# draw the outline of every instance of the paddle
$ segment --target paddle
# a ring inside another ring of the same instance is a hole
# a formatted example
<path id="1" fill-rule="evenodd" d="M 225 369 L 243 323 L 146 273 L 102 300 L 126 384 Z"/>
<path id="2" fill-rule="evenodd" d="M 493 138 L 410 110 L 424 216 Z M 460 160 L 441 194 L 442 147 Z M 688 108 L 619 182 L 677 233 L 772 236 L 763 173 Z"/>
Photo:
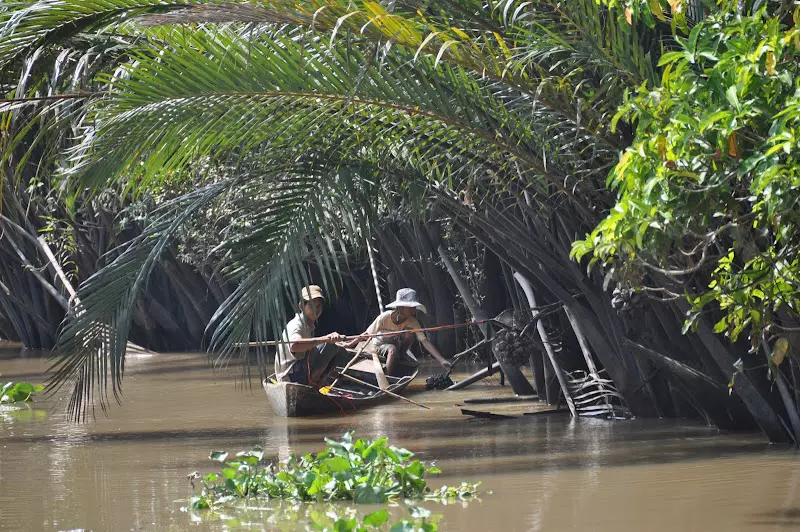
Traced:
<path id="1" fill-rule="evenodd" d="M 373 338 L 369 338 L 360 346 L 355 355 L 346 365 L 330 386 L 326 387 L 329 389 L 333 388 L 338 382 L 340 376 L 350 368 L 357 360 L 360 356 L 364 349 L 369 343 Z"/>
<path id="2" fill-rule="evenodd" d="M 371 384 L 351 376 L 348 374 L 340 373 L 340 375 L 355 382 L 360 384 L 385 393 L 396 398 L 403 400 L 426 409 L 430 409 L 431 408 L 422 404 L 388 390 L 382 390 L 377 386 Z"/>
<path id="3" fill-rule="evenodd" d="M 389 383 L 386 377 L 379 358 L 377 353 L 373 352 L 372 357 L 375 367 L 375 374 L 376 378 L 381 390 L 385 391 L 389 388 Z"/>

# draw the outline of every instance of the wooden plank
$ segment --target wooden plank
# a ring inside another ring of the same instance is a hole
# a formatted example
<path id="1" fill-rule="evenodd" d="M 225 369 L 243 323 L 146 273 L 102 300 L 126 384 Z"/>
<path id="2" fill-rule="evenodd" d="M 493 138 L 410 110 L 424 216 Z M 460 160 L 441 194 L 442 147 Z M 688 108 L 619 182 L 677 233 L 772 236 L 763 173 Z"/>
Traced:
<path id="1" fill-rule="evenodd" d="M 546 410 L 531 412 L 527 412 L 523 413 L 523 416 L 539 416 L 555 414 L 563 414 L 570 413 L 570 408 L 558 408 L 556 409 Z"/>
<path id="2" fill-rule="evenodd" d="M 509 403 L 526 402 L 539 401 L 539 397 L 536 395 L 528 396 L 496 397 L 486 398 L 475 398 L 465 399 L 462 403 L 469 404 L 494 404 Z"/>
<path id="3" fill-rule="evenodd" d="M 501 420 L 502 419 L 513 419 L 519 416 L 512 416 L 506 415 L 496 414 L 489 412 L 485 412 L 472 410 L 461 408 L 461 411 L 463 415 L 487 419 Z"/>

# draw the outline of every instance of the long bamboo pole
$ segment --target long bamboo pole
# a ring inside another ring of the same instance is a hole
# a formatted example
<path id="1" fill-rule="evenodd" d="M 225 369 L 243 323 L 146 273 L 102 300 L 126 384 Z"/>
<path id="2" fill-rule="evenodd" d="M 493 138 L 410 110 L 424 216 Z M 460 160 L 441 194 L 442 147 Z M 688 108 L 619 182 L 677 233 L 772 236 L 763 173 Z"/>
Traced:
<path id="1" fill-rule="evenodd" d="M 480 325 L 497 320 L 501 316 L 499 315 L 492 318 L 480 319 L 459 323 L 413 329 L 409 329 L 397 331 L 390 331 L 371 334 L 364 334 L 348 336 L 343 336 L 343 341 L 350 341 L 350 340 L 392 336 L 404 334 L 414 334 L 420 332 L 426 333 L 441 330 L 457 328 Z M 257 341 L 245 343 L 238 343 L 234 345 L 237 347 L 249 347 L 268 346 L 287 345 L 294 342 L 283 340 L 270 340 L 268 341 Z M 524 309 L 522 310 L 536 311 L 542 313 L 548 313 L 561 308 L 561 302 L 534 308 Z M 321 343 L 324 339 L 324 337 L 303 338 L 303 342 L 316 342 Z"/>
<path id="2" fill-rule="evenodd" d="M 381 295 L 379 282 L 375 259 L 374 258 L 374 252 L 370 238 L 366 238 L 366 244 L 374 286 L 376 293 L 377 301 L 380 313 L 384 313 L 384 306 Z"/>
<path id="3" fill-rule="evenodd" d="M 16 243 L 9 233 L 6 237 L 7 240 L 15 251 L 23 265 L 27 267 L 40 283 L 43 289 L 46 291 L 57 301 L 64 311 L 67 311 L 69 307 L 68 300 L 60 294 L 56 288 L 43 276 L 37 268 L 33 266 L 26 256 Z"/>
<path id="4" fill-rule="evenodd" d="M 52 265 L 65 288 L 70 295 L 70 297 L 75 297 L 76 293 L 75 290 L 67 278 L 64 272 L 46 241 L 43 235 L 37 238 L 39 244 Z"/>
<path id="5" fill-rule="evenodd" d="M 38 241 L 42 249 L 70 296 L 70 300 L 74 301 L 75 305 L 80 304 L 80 300 L 77 296 L 77 292 L 66 276 L 52 251 L 43 236 L 39 236 Z M 126 348 L 136 353 L 143 354 L 155 354 L 155 352 L 129 341 L 126 344 Z M 67 304 L 66 311 L 69 305 Z"/>

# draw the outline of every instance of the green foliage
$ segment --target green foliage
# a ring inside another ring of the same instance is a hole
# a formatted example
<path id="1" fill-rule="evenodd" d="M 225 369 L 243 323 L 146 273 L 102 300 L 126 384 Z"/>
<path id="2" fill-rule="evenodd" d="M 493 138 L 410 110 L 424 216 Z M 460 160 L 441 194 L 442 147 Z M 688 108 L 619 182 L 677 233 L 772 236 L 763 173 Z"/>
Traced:
<path id="1" fill-rule="evenodd" d="M 314 522 L 310 529 L 322 532 L 367 532 L 373 529 L 384 529 L 389 519 L 389 512 L 384 509 L 366 515 L 360 520 L 356 517 L 348 519 L 344 518 L 337 518 L 330 526 L 320 520 Z M 389 532 L 434 532 L 438 530 L 438 524 L 426 521 L 432 515 L 429 511 L 419 508 L 411 507 L 410 510 L 413 520 L 402 520 L 389 526 Z"/>
<path id="2" fill-rule="evenodd" d="M 353 432 L 347 432 L 341 441 L 326 439 L 326 448 L 318 453 L 292 457 L 278 464 L 265 463 L 261 448 L 238 453 L 234 459 L 228 461 L 228 453 L 220 451 L 211 452 L 210 458 L 222 464 L 220 473 L 210 473 L 203 476 L 197 475 L 203 486 L 200 493 L 191 499 L 190 509 L 202 509 L 228 504 L 244 498 L 286 499 L 301 502 L 352 501 L 358 504 L 378 504 L 400 499 L 417 500 L 443 500 L 470 499 L 476 494 L 477 484 L 464 483 L 457 487 L 443 487 L 433 490 L 427 486 L 425 476 L 440 473 L 439 469 L 416 460 L 410 451 L 388 445 L 386 438 L 371 440 L 353 438 Z M 377 521 L 380 516 L 374 515 L 370 521 Z"/>
<path id="3" fill-rule="evenodd" d="M 123 255 L 84 282 L 57 340 L 53 388 L 72 387 L 71 413 L 82 418 L 96 401 L 105 407 L 109 396 L 119 397 L 127 337 L 135 306 L 164 250 L 182 241 L 195 262 L 220 273 L 236 289 L 220 307 L 207 330 L 208 346 L 222 364 L 239 357 L 248 376 L 269 365 L 267 352 L 247 353 L 234 345 L 279 334 L 287 303 L 296 301 L 302 285 L 309 281 L 307 262 L 316 262 L 324 274 L 314 281 L 332 293 L 343 284 L 337 274 L 342 260 L 358 251 L 381 218 L 403 201 L 420 216 L 432 216 L 445 199 L 472 205 L 518 199 L 522 192 L 545 213 L 565 202 L 593 224 L 608 199 L 601 183 L 626 138 L 610 132 L 609 123 L 627 88 L 656 81 L 655 64 L 661 51 L 659 33 L 625 20 L 622 9 L 591 0 L 491 0 L 436 0 L 386 5 L 370 0 L 179 0 L 110 0 L 99 3 L 41 0 L 0 6 L 0 61 L 6 93 L 19 99 L 0 108 L 3 117 L 15 127 L 2 151 L 19 169 L 24 159 L 41 155 L 35 165 L 74 215 L 91 195 L 110 191 L 134 200 L 168 198 L 142 217 L 143 235 L 128 246 Z"/>
<path id="4" fill-rule="evenodd" d="M 360 517 L 357 513 L 353 512 L 343 517 L 339 517 L 344 512 L 340 509 L 333 508 L 324 514 L 315 511 L 311 516 L 311 522 L 307 529 L 323 532 L 367 532 L 371 530 L 388 530 L 392 532 L 434 532 L 438 530 L 438 524 L 430 521 L 432 516 L 431 512 L 423 508 L 410 506 L 409 511 L 412 520 L 402 520 L 389 524 L 390 515 L 387 509 L 378 510 Z"/>
<path id="5" fill-rule="evenodd" d="M 572 254 L 577 258 L 593 253 L 592 262 L 602 261 L 616 267 L 619 282 L 636 285 L 647 282 L 647 274 L 673 282 L 676 292 L 683 291 L 693 307 L 687 328 L 700 312 L 717 309 L 724 311 L 714 330 L 734 339 L 749 330 L 753 347 L 758 347 L 763 330 L 771 327 L 780 332 L 780 315 L 796 320 L 800 306 L 800 260 L 797 235 L 800 228 L 800 38 L 795 9 L 794 26 L 788 29 L 779 19 L 760 12 L 750 17 L 723 11 L 696 25 L 686 39 L 678 39 L 681 49 L 665 54 L 659 63 L 664 69 L 661 87 L 653 89 L 643 86 L 629 97 L 617 116 L 638 121 L 635 143 L 622 156 L 607 181 L 619 194 L 616 206 L 585 240 L 574 243 Z"/>
<path id="6" fill-rule="evenodd" d="M 119 396 L 127 337 L 137 301 L 162 253 L 177 241 L 188 243 L 194 262 L 212 266 L 237 288 L 221 306 L 208 327 L 209 347 L 222 364 L 237 356 L 250 376 L 250 364 L 269 365 L 265 351 L 250 357 L 235 344 L 280 333 L 287 303 L 296 301 L 302 285 L 309 281 L 306 261 L 316 261 L 325 275 L 315 280 L 331 293 L 340 286 L 339 262 L 361 246 L 379 220 L 402 199 L 427 217 L 442 198 L 494 198 L 514 186 L 537 202 L 559 204 L 555 194 L 571 198 L 584 211 L 615 158 L 623 136 L 609 134 L 610 117 L 622 100 L 623 89 L 654 80 L 658 35 L 633 26 L 593 0 L 547 0 L 534 6 L 523 0 L 492 2 L 436 0 L 420 5 L 398 4 L 391 13 L 380 2 L 339 0 L 226 2 L 190 0 L 167 4 L 157 0 L 112 0 L 98 4 L 39 1 L 0 7 L 0 63 L 10 96 L 29 99 L 0 107 L 3 117 L 17 126 L 2 149 L 18 168 L 26 158 L 45 153 L 35 164 L 73 213 L 88 195 L 122 191 L 122 197 L 168 199 L 142 217 L 143 234 L 118 258 L 83 284 L 56 343 L 53 388 L 72 386 L 70 406 L 75 417 L 86 416 L 89 404 Z"/>
<path id="7" fill-rule="evenodd" d="M 34 393 L 43 391 L 45 387 L 42 385 L 36 385 L 26 382 L 8 382 L 0 386 L 0 403 L 9 403 L 30 401 L 33 394 Z"/>

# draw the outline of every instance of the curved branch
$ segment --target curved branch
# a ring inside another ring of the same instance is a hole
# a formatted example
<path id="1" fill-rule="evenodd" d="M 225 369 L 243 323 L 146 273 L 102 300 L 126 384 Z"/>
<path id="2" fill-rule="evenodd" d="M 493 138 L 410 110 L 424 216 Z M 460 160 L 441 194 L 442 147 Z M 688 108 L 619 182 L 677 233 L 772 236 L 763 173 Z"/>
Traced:
<path id="1" fill-rule="evenodd" d="M 708 251 L 710 244 L 713 239 L 707 239 L 703 246 L 702 255 L 698 263 L 691 267 L 679 270 L 669 270 L 658 267 L 647 262 L 642 259 L 637 259 L 636 262 L 655 272 L 672 277 L 688 275 L 697 272 L 702 268 L 709 258 Z M 719 258 L 715 256 L 714 258 Z"/>

